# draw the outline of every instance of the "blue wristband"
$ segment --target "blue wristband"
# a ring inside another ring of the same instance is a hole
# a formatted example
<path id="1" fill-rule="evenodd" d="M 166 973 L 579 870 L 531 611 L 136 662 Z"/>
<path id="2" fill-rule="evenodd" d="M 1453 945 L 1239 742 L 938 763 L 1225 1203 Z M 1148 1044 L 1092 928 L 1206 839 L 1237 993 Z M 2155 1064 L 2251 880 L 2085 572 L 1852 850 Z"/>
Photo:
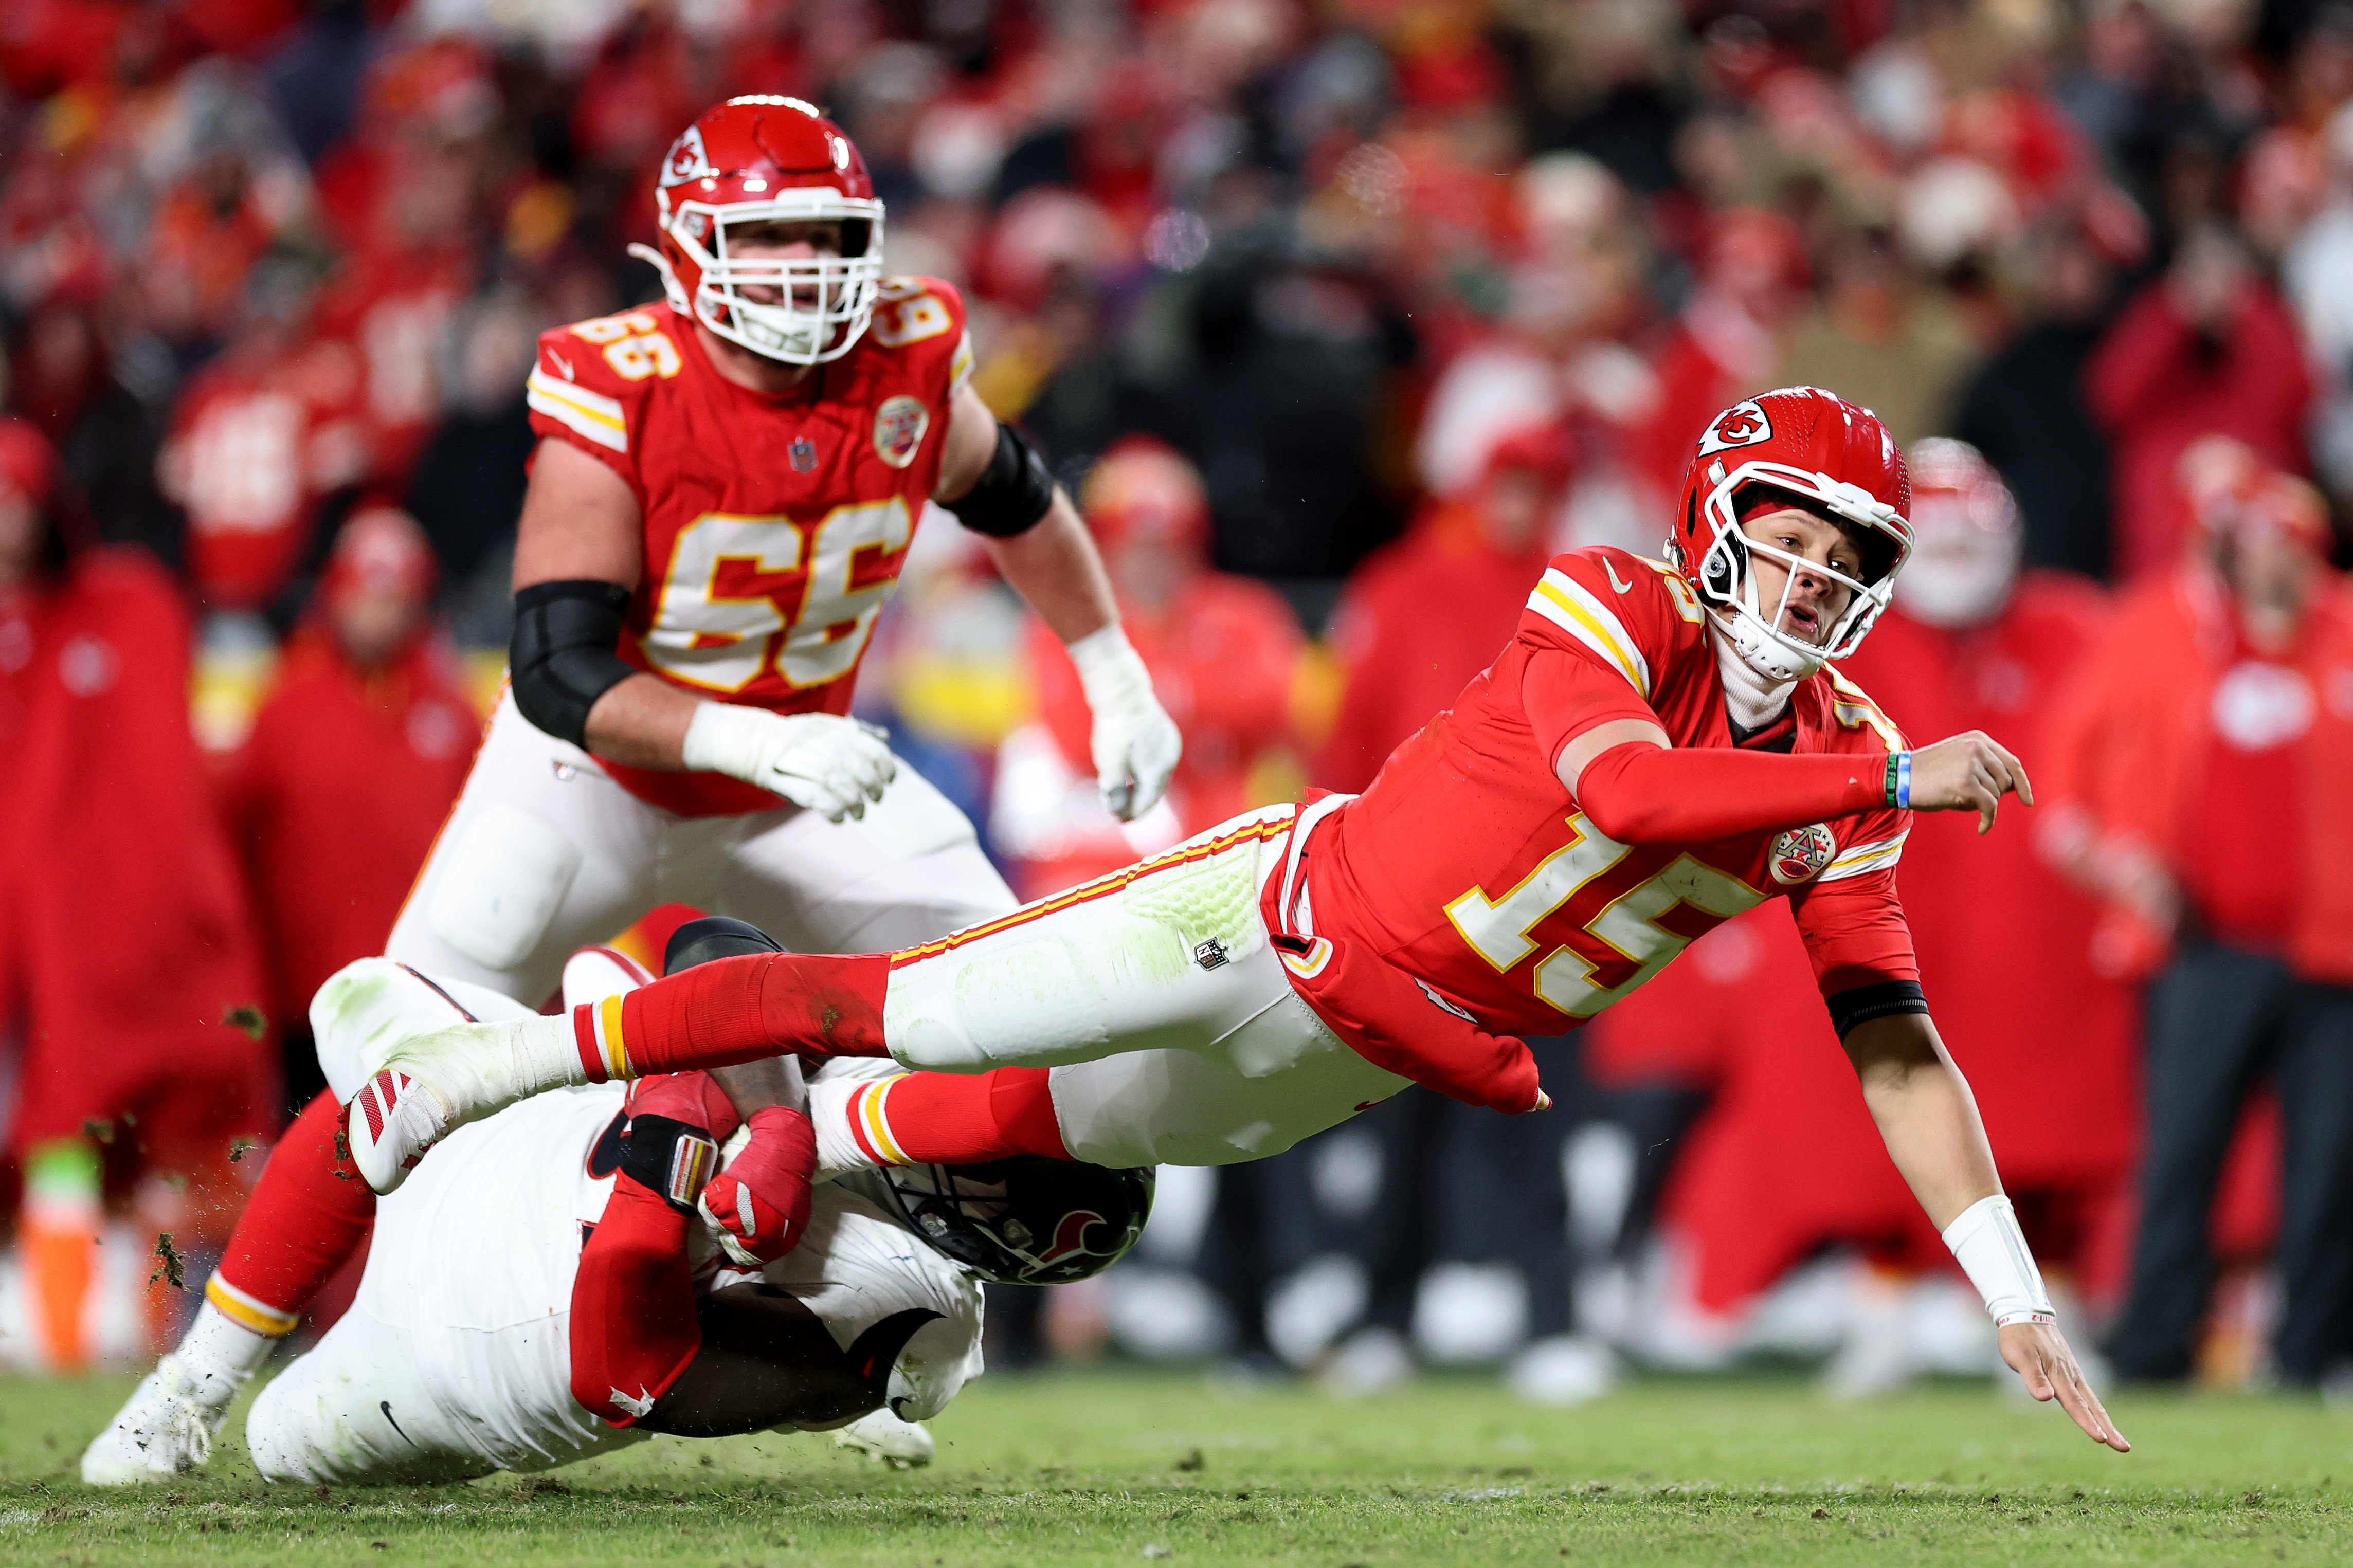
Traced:
<path id="1" fill-rule="evenodd" d="M 1910 809 L 1911 782 L 1913 753 L 1908 750 L 1897 753 L 1894 759 L 1896 777 L 1894 804 L 1897 809 Z"/>

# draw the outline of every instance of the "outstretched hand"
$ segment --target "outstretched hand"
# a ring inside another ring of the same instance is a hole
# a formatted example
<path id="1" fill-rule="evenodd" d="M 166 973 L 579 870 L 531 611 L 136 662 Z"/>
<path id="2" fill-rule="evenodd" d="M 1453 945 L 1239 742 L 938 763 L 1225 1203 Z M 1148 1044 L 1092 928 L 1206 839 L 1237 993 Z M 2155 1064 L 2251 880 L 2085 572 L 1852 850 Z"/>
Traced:
<path id="1" fill-rule="evenodd" d="M 2032 789 L 2022 763 L 2016 756 L 1983 732 L 1971 730 L 1912 752 L 1910 808 L 1922 811 L 1976 810 L 1979 817 L 1978 832 L 1982 835 L 1992 829 L 2000 796 L 2013 791 L 2027 806 L 2033 804 Z"/>
<path id="2" fill-rule="evenodd" d="M 2055 1324 L 2028 1321 L 2003 1326 L 1999 1331 L 1999 1347 L 2004 1362 L 2020 1374 L 2030 1395 L 2041 1403 L 2055 1399 L 2087 1436 L 2122 1454 L 2132 1449 L 2084 1377 L 2071 1348 Z"/>

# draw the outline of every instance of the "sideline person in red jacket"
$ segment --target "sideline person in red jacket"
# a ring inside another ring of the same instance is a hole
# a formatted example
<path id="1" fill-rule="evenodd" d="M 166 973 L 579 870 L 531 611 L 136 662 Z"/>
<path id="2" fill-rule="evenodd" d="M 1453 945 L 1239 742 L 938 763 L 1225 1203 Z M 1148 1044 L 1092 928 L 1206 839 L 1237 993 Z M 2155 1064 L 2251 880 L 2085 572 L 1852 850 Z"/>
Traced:
<path id="1" fill-rule="evenodd" d="M 2083 679 L 2053 748 L 2066 864 L 2109 903 L 2101 950 L 2127 973 L 2155 972 L 2147 1000 L 2147 1151 L 2140 1176 L 2141 1215 L 2129 1297 L 2109 1349 L 2122 1375 L 2176 1379 L 2188 1373 L 2211 1267 L 2207 1229 L 2218 1176 L 2245 1097 L 2263 1075 L 2278 1086 L 2283 1117 L 2283 1207 L 2276 1262 L 2285 1295 L 2274 1351 L 2284 1380 L 2311 1385 L 2342 1350 L 2345 1315 L 2353 1300 L 2353 594 L 2327 563 L 2327 523 L 2321 498 L 2304 481 L 2276 472 L 2219 487 L 2200 507 L 2208 526 L 2191 562 L 2124 606 Z"/>
<path id="2" fill-rule="evenodd" d="M 427 615 L 436 566 L 421 528 L 405 512 L 378 504 L 357 510 L 341 530 L 311 612 L 290 641 L 281 672 L 232 769 L 231 812 L 267 938 L 275 1015 L 285 1023 L 287 1075 L 297 1105 L 321 1087 L 305 1018 L 310 997 L 337 968 L 382 950 L 396 915 L 466 776 L 480 729 L 447 645 L 434 634 Z"/>
<path id="3" fill-rule="evenodd" d="M 2124 308 L 2084 369 L 2084 387 L 2090 408 L 2110 437 L 2116 536 L 2112 555 L 2118 576 L 2126 581 L 2168 570 L 2179 557 L 2193 527 L 2176 486 L 2177 462 L 2199 438 L 2218 432 L 2239 439 L 2274 466 L 2300 470 L 2305 467 L 2304 422 L 2314 391 L 2294 318 L 2276 292 L 2257 275 L 2241 243 L 2228 230 L 2208 226 L 2186 237 L 2168 275 L 2150 283 Z"/>
<path id="4" fill-rule="evenodd" d="M 136 1204 L 142 1226 L 174 1231 L 180 1252 L 200 1251 L 216 1218 L 209 1200 L 232 1177 L 233 1144 L 275 1127 L 261 981 L 245 898 L 189 725 L 191 624 L 185 605 L 164 572 L 142 552 L 84 545 L 79 508 L 64 485 L 54 449 L 25 421 L 0 418 L 0 1033 L 19 1040 L 19 1098 L 11 1141 L 27 1186 L 20 1234 L 38 1352 L 52 1366 L 73 1367 L 87 1359 L 84 1316 L 102 1225 L 102 1165 L 132 1163 L 144 1172 Z"/>

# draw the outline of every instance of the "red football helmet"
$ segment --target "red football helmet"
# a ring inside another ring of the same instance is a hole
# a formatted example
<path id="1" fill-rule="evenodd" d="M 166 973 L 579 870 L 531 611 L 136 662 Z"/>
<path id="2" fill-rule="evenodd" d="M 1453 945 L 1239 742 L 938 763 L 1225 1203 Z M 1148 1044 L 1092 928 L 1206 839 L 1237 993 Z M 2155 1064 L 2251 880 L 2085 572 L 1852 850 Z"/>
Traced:
<path id="1" fill-rule="evenodd" d="M 671 146 L 656 184 L 661 251 L 630 247 L 660 269 L 670 303 L 718 335 L 764 356 L 797 365 L 838 360 L 855 345 L 871 322 L 881 276 L 884 213 L 860 153 L 840 129 L 808 103 L 795 98 L 755 94 L 732 99 L 702 114 Z M 835 221 L 842 226 L 841 255 L 793 259 L 729 256 L 727 236 L 731 224 Z M 774 288 L 779 302 L 759 303 L 742 295 L 745 286 Z"/>
<path id="2" fill-rule="evenodd" d="M 1903 457 L 1883 424 L 1871 412 L 1817 387 L 1790 387 L 1769 392 L 1721 412 L 1702 434 L 1687 472 L 1681 510 L 1669 542 L 1669 556 L 1704 600 L 1730 611 L 1729 633 L 1745 661 L 1768 679 L 1794 680 L 1852 652 L 1892 597 L 1894 578 L 1911 551 L 1910 487 Z M 1854 526 L 1864 535 L 1863 564 L 1857 578 L 1746 536 L 1740 518 L 1777 500 Z M 1769 614 L 1761 611 L 1748 558 L 1753 552 L 1777 560 L 1791 571 L 1828 577 L 1850 590 L 1850 605 L 1819 646 L 1780 627 L 1789 584 Z"/>

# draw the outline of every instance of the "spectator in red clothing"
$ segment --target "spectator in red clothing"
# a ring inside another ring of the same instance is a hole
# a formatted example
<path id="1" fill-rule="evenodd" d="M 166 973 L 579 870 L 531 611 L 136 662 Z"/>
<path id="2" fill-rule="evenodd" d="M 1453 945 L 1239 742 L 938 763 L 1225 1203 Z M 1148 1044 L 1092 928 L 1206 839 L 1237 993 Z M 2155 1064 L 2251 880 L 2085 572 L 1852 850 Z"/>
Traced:
<path id="1" fill-rule="evenodd" d="M 1549 532 L 1572 474 L 1571 447 L 1559 426 L 1525 428 L 1496 442 L 1478 483 L 1465 496 L 1435 503 L 1409 536 L 1371 557 L 1347 584 L 1335 619 L 1334 638 L 1342 659 L 1345 684 L 1337 720 L 1314 770 L 1316 783 L 1335 790 L 1359 791 L 1368 784 L 1390 752 L 1452 701 L 1504 647 L 1553 547 Z"/>
<path id="2" fill-rule="evenodd" d="M 2276 1263 L 2285 1295 L 2274 1348 L 2281 1378 L 2310 1386 L 2343 1352 L 2347 1308 L 2353 1303 L 2353 595 L 2327 563 L 2326 509 L 2305 482 L 2275 473 L 2207 497 L 2206 566 L 2126 605 L 2084 679 L 2101 719 L 2060 735 L 2062 805 L 2083 824 L 2073 862 L 2105 898 L 2126 907 L 2164 963 L 2148 989 L 2146 1041 L 2147 1146 L 2140 1175 L 2140 1223 L 2128 1299 L 2109 1349 L 2121 1375 L 2170 1379 L 2187 1374 L 2211 1267 L 2208 1227 L 2218 1176 L 2244 1100 L 2262 1076 L 2278 1087 L 2283 1122 L 2282 1210 Z"/>
<path id="3" fill-rule="evenodd" d="M 2084 382 L 2091 410 L 2111 439 L 2116 538 L 2112 558 L 2124 580 L 2167 570 L 2178 560 L 2190 529 L 2175 484 L 2176 465 L 2185 449 L 2200 436 L 2220 432 L 2241 440 L 2273 465 L 2297 472 L 2306 468 L 2303 426 L 2315 393 L 2295 321 L 2276 292 L 2258 276 L 2240 242 L 2227 230 L 2211 225 L 2194 230 L 2182 241 L 2170 269 L 2126 305 L 2086 365 Z"/>
<path id="4" fill-rule="evenodd" d="M 305 1021 L 310 997 L 339 967 L 380 951 L 401 904 L 467 773 L 480 729 L 447 647 L 433 633 L 427 616 L 436 569 L 423 532 L 411 517 L 385 504 L 357 510 L 340 532 L 312 612 L 290 641 L 280 676 L 233 766 L 230 811 L 267 935 L 275 1015 L 285 1022 L 287 1079 L 295 1104 L 305 1103 L 320 1088 Z"/>
<path id="5" fill-rule="evenodd" d="M 1086 700 L 1062 644 L 1033 619 L 1027 652 L 1039 721 L 1008 738 L 1002 754 L 991 829 L 1000 847 L 1019 862 L 1012 880 L 1024 898 L 1039 896 L 1125 865 L 1266 800 L 1290 797 L 1280 788 L 1252 798 L 1251 776 L 1291 736 L 1290 700 L 1304 639 L 1283 599 L 1261 584 L 1208 568 L 1209 517 L 1201 480 L 1186 458 L 1158 440 L 1138 437 L 1117 443 L 1097 462 L 1082 492 L 1082 508 L 1100 544 L 1128 636 L 1151 672 L 1155 691 L 1184 735 L 1185 752 L 1162 805 L 1130 825 L 1115 821 L 1097 799 Z"/>
<path id="6" fill-rule="evenodd" d="M 329 492 L 357 481 L 368 468 L 366 431 L 360 416 L 364 366 L 357 353 L 344 342 L 311 335 L 309 284 L 290 265 L 259 268 L 248 289 L 247 321 L 237 342 L 192 379 L 181 395 L 157 465 L 162 489 L 187 512 L 186 566 L 207 605 L 232 610 L 265 609 L 289 584 L 311 542 L 320 503 Z"/>
<path id="7" fill-rule="evenodd" d="M 2124 1178 L 2137 1126 L 2130 1110 L 2132 1014 L 2127 991 L 2092 964 L 2095 906 L 2044 863 L 2025 824 L 2010 824 L 1988 838 L 1926 816 L 1915 820 L 1903 859 L 1903 897 L 1926 986 L 1936 1000 L 1942 1037 L 1970 1079 L 2010 1191 L 2047 1271 L 2087 1268 L 2086 1244 Z M 2025 531 L 2019 508 L 1993 468 L 1964 442 L 1931 438 L 1911 452 L 1915 543 L 1891 610 L 1844 669 L 1913 734 L 1981 729 L 2031 761 L 2062 689 L 2105 626 L 2106 605 L 2088 581 L 2058 572 L 2021 572 Z"/>
<path id="8" fill-rule="evenodd" d="M 102 1215 L 102 1166 L 118 1163 L 143 1170 L 134 1203 L 141 1223 L 174 1232 L 182 1253 L 196 1253 L 226 1228 L 234 1142 L 275 1126 L 258 956 L 233 857 L 208 795 L 188 716 L 190 618 L 170 579 L 142 553 L 90 546 L 51 447 L 26 423 L 0 419 L 0 1033 L 17 1039 L 20 1090 L 11 1141 L 27 1185 L 20 1235 L 38 1352 L 51 1365 L 76 1366 L 86 1357 L 83 1304 L 92 1279 Z"/>

